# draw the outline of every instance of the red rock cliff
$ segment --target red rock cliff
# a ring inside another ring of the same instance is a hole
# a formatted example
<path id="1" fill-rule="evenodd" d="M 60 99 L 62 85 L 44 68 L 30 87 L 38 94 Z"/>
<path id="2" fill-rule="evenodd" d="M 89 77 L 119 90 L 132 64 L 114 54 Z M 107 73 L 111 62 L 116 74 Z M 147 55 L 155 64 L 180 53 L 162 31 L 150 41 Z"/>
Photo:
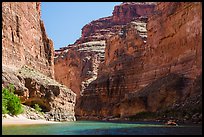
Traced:
<path id="1" fill-rule="evenodd" d="M 49 120 L 60 121 L 75 121 L 75 115 L 74 108 L 76 100 L 76 94 L 71 90 L 60 84 L 54 80 L 54 50 L 52 41 L 47 37 L 44 25 L 40 18 L 41 11 L 40 10 L 40 3 L 36 2 L 3 2 L 2 5 L 2 61 L 3 65 L 2 76 L 2 87 L 6 87 L 10 84 L 14 84 L 15 89 L 15 93 L 20 97 L 22 103 L 31 107 L 37 104 L 41 107 L 43 112 L 45 112 L 45 119 Z M 33 118 L 30 114 L 28 118 Z"/>
<path id="2" fill-rule="evenodd" d="M 115 24 L 125 24 L 133 20 L 138 17 L 143 16 L 147 16 L 152 14 L 155 6 L 155 3 L 153 2 L 125 2 L 120 5 L 114 7 L 113 16 L 113 20 L 111 21 Z"/>
<path id="3" fill-rule="evenodd" d="M 70 46 L 65 50 L 61 51 L 57 56 L 56 54 L 55 63 L 55 77 L 57 81 L 65 85 L 71 89 L 77 94 L 77 98 L 79 98 L 81 94 L 82 94 L 84 89 L 91 81 L 95 80 L 98 71 L 98 67 L 100 63 L 100 62 L 104 60 L 104 54 L 105 42 L 103 41 L 90 41 L 92 42 L 88 42 L 71 46 Z"/>
<path id="4" fill-rule="evenodd" d="M 97 20 L 93 21 L 86 25 L 82 28 L 82 34 L 81 38 L 76 41 L 75 44 L 78 44 L 84 42 L 96 40 L 104 40 L 107 38 L 108 38 L 114 34 L 124 25 L 130 22 L 142 17 L 146 17 L 151 14 L 152 14 L 153 10 L 154 10 L 155 4 L 154 2 L 150 3 L 146 2 L 125 2 L 121 4 L 114 7 L 113 15 L 108 17 L 101 18 Z"/>
<path id="5" fill-rule="evenodd" d="M 124 8 L 124 4 L 119 5 L 119 7 L 122 6 L 126 11 L 130 11 L 134 7 L 135 12 L 145 10 L 144 13 L 140 13 L 135 17 L 131 11 L 131 16 L 124 22 L 119 23 L 114 21 L 115 15 L 109 17 L 101 18 L 90 23 L 86 25 L 82 28 L 82 35 L 74 44 L 67 47 L 62 48 L 56 52 L 55 63 L 55 76 L 56 80 L 64 84 L 70 88 L 80 97 L 80 92 L 82 93 L 91 82 L 96 79 L 98 72 L 99 64 L 104 61 L 104 55 L 106 43 L 105 40 L 108 39 L 115 34 L 123 30 L 123 26 L 129 22 L 133 21 L 132 24 L 136 23 L 135 27 L 140 28 L 140 35 L 146 40 L 146 23 L 147 19 L 146 14 L 151 12 L 156 4 L 142 3 L 138 2 L 134 3 L 126 3 Z M 146 11 L 146 7 L 148 7 L 149 11 Z M 116 13 L 117 11 L 112 12 Z"/>
<path id="6" fill-rule="evenodd" d="M 181 2 L 177 3 L 171 2 L 164 3 L 162 2 L 157 5 L 153 16 L 149 16 L 147 24 L 147 32 L 148 36 L 146 45 L 136 30 L 127 27 L 125 28 L 126 32 L 123 36 L 116 35 L 107 40 L 107 45 L 105 51 L 105 62 L 100 67 L 97 79 L 91 83 L 84 92 L 84 96 L 82 96 L 78 105 L 76 112 L 80 117 L 105 117 L 109 116 L 122 117 L 133 115 L 139 112 L 146 111 L 158 111 L 171 106 L 185 106 L 184 102 L 186 102 L 187 98 L 194 98 L 190 106 L 192 108 L 202 103 L 200 98 L 202 94 L 202 88 L 194 90 L 195 86 L 195 81 L 200 81 L 198 80 L 202 73 L 202 67 L 201 63 L 202 53 L 201 39 L 202 31 L 202 8 L 201 3 Z"/>
<path id="7" fill-rule="evenodd" d="M 3 2 L 2 5 L 2 62 L 4 66 L 10 67 L 14 69 L 18 69 L 25 65 L 29 66 L 37 70 L 50 77 L 54 78 L 54 53 L 53 42 L 47 36 L 45 30 L 44 25 L 40 18 L 41 11 L 40 10 L 40 3 L 36 2 L 29 3 L 27 2 Z"/>

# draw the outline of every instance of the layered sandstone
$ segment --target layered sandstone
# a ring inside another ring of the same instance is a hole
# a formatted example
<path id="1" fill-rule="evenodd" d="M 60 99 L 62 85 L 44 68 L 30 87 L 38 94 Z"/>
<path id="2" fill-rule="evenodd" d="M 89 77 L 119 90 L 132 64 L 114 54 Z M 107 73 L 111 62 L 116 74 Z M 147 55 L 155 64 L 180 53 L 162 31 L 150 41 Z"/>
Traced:
<path id="1" fill-rule="evenodd" d="M 135 18 L 140 17 L 142 16 L 147 17 L 147 16 L 152 14 L 155 6 L 155 2 L 123 2 L 123 3 L 119 5 L 114 7 L 113 15 L 112 19 L 113 18 L 112 22 L 115 24 L 124 24 L 129 23 L 129 22 L 134 20 Z"/>
<path id="2" fill-rule="evenodd" d="M 104 63 L 100 65 L 98 75 L 96 80 L 89 84 L 89 86 L 85 89 L 84 94 L 80 99 L 76 107 L 76 114 L 82 116 L 93 116 L 104 117 L 113 115 L 113 111 L 116 104 L 123 98 L 125 93 L 127 93 L 136 85 L 131 82 L 135 78 L 131 72 L 133 70 L 136 68 L 129 68 L 133 65 L 138 66 L 141 63 L 139 58 L 143 55 L 145 40 L 142 36 L 137 26 L 138 21 L 137 23 L 131 23 L 124 27 L 117 35 L 113 36 L 107 40 L 107 44 L 105 50 L 105 59 Z M 145 30 L 146 26 L 144 25 L 143 29 Z M 134 53 L 138 53 L 135 56 Z M 132 74 L 125 74 L 130 73 Z"/>
<path id="3" fill-rule="evenodd" d="M 195 81 L 201 76 L 202 70 L 201 60 L 202 56 L 202 45 L 201 41 L 202 29 L 202 8 L 201 3 L 180 2 L 178 3 L 170 2 L 164 3 L 162 2 L 157 5 L 153 16 L 148 17 L 147 30 L 147 44 L 134 27 L 125 27 L 126 32 L 121 35 L 116 35 L 107 40 L 107 45 L 105 51 L 105 62 L 100 67 L 97 79 L 90 84 L 89 85 L 84 92 L 84 94 L 81 98 L 78 106 L 76 112 L 79 117 L 109 117 L 107 116 L 124 117 L 134 115 L 139 112 L 148 111 L 154 112 L 169 107 L 175 106 L 182 108 L 185 104 L 189 104 L 187 100 L 190 99 L 192 104 L 196 105 L 201 105 L 202 98 L 193 99 L 193 101 L 189 98 L 195 98 L 202 95 L 202 88 L 194 90 Z"/>
<path id="4" fill-rule="evenodd" d="M 134 24 L 134 25 L 139 31 L 140 36 L 142 37 L 145 42 L 146 38 L 146 30 L 147 14 L 149 15 L 153 10 L 155 3 L 148 3 L 134 2 L 132 3 L 124 3 L 118 6 L 125 10 L 125 11 L 129 11 L 129 18 L 124 22 L 119 22 L 115 21 L 119 16 L 114 15 L 119 11 L 115 8 L 113 12 L 113 16 L 98 19 L 93 21 L 86 25 L 82 29 L 82 36 L 73 44 L 55 51 L 55 77 L 57 81 L 64 84 L 70 88 L 80 97 L 91 82 L 95 80 L 98 74 L 99 64 L 104 61 L 106 41 L 108 39 L 115 34 L 119 34 L 123 33 L 124 26 L 128 23 Z M 138 12 L 137 17 L 133 14 Z M 140 12 L 144 9 L 144 13 Z"/>
<path id="5" fill-rule="evenodd" d="M 112 16 L 101 18 L 97 20 L 95 20 L 86 25 L 82 28 L 82 36 L 77 40 L 76 40 L 75 44 L 77 44 L 89 41 L 100 40 L 104 40 L 108 38 L 118 32 L 123 26 L 132 21 L 143 18 L 143 20 L 147 19 L 147 16 L 151 14 L 152 14 L 153 10 L 154 10 L 155 4 L 154 2 L 149 3 L 147 2 L 125 2 L 121 4 L 116 6 L 115 6 L 112 14 L 114 14 Z"/>
<path id="6" fill-rule="evenodd" d="M 70 46 L 65 50 L 61 51 L 60 52 L 55 59 L 55 77 L 57 81 L 65 85 L 71 89 L 77 94 L 77 98 L 79 98 L 82 93 L 83 95 L 83 91 L 86 86 L 92 81 L 96 79 L 99 64 L 104 60 L 105 41 L 90 41 L 92 42 L 88 42 L 76 45 Z"/>
<path id="7" fill-rule="evenodd" d="M 41 12 L 40 9 L 40 2 L 3 2 L 2 5 L 2 62 L 3 66 L 2 77 L 2 87 L 6 87 L 10 84 L 14 84 L 15 89 L 15 93 L 19 95 L 21 99 L 22 103 L 32 107 L 35 104 L 39 104 L 43 111 L 47 113 L 47 120 L 64 121 L 71 121 L 75 120 L 75 116 L 74 110 L 76 95 L 73 91 L 58 83 L 54 79 L 54 53 L 53 42 L 47 36 L 44 25 L 40 17 Z"/>

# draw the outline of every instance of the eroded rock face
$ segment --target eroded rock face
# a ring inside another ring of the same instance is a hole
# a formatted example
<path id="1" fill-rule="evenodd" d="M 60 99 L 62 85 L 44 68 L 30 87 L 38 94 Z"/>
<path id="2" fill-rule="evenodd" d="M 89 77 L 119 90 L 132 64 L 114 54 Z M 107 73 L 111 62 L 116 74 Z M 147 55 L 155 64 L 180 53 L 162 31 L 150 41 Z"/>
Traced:
<path id="1" fill-rule="evenodd" d="M 175 72 L 183 74 L 187 77 L 194 78 L 199 75 L 202 71 L 201 62 L 201 54 L 202 50 L 201 46 L 202 24 L 201 18 L 202 16 L 201 12 L 202 8 L 200 3 L 173 3 L 159 3 L 156 12 L 156 14 L 149 19 L 148 28 L 148 37 L 149 35 L 148 47 L 150 51 L 151 56 L 146 56 L 145 62 L 152 62 L 150 66 L 146 66 L 146 68 L 153 68 L 163 66 L 164 62 L 170 68 L 170 72 Z M 154 56 L 159 54 L 161 56 Z"/>
<path id="2" fill-rule="evenodd" d="M 54 78 L 54 50 L 52 41 L 47 36 L 45 30 L 44 25 L 40 18 L 41 11 L 40 10 L 40 3 L 36 2 L 3 2 L 2 5 L 2 63 L 7 66 L 10 66 L 11 68 L 18 69 L 25 65 L 29 66 L 36 69 L 50 77 Z"/>
<path id="3" fill-rule="evenodd" d="M 116 34 L 123 33 L 125 25 L 131 22 L 132 26 L 136 27 L 140 35 L 145 42 L 146 38 L 146 24 L 147 20 L 146 13 L 150 14 L 150 11 L 145 12 L 140 14 L 135 17 L 131 16 L 126 22 L 116 23 L 113 19 L 115 15 L 108 17 L 103 18 L 93 21 L 82 28 L 82 35 L 74 44 L 67 47 L 61 48 L 55 52 L 55 77 L 57 81 L 64 84 L 70 88 L 80 97 L 83 93 L 86 88 L 90 83 L 96 79 L 98 72 L 99 64 L 104 61 L 106 41 L 112 36 Z M 142 6 L 146 4 L 149 9 L 153 10 L 155 4 L 141 3 L 136 4 L 134 3 L 126 3 L 125 9 L 128 11 L 132 9 L 127 6 L 134 7 L 134 10 L 140 9 L 138 10 L 147 9 Z M 124 6 L 122 4 L 118 6 Z M 115 14 L 118 11 L 114 11 Z"/>
<path id="4" fill-rule="evenodd" d="M 80 99 L 76 107 L 76 114 L 82 116 L 91 116 L 95 117 L 96 116 L 101 117 L 112 116 L 114 112 L 114 108 L 118 102 L 120 102 L 126 93 L 130 92 L 132 88 L 137 85 L 132 83 L 134 78 L 133 72 L 135 68 L 129 68 L 133 65 L 138 66 L 141 65 L 140 58 L 143 54 L 145 42 L 144 38 L 140 36 L 141 34 L 137 27 L 135 22 L 129 24 L 122 29 L 123 31 L 117 35 L 113 36 L 107 40 L 107 44 L 105 50 L 105 61 L 99 66 L 99 70 L 98 75 L 96 80 L 89 84 L 89 86 L 85 89 L 84 94 Z M 138 68 L 138 70 L 142 68 Z"/>
<path id="5" fill-rule="evenodd" d="M 156 3 L 152 2 L 151 3 L 145 2 L 126 2 L 114 7 L 113 15 L 108 17 L 97 19 L 99 20 L 95 20 L 86 25 L 82 28 L 82 36 L 77 40 L 76 40 L 75 44 L 77 44 L 90 41 L 104 40 L 108 38 L 118 32 L 123 26 L 132 21 L 142 18 L 147 18 L 147 16 L 152 14 Z"/>
<path id="6" fill-rule="evenodd" d="M 99 65 L 104 59 L 104 57 L 105 41 L 90 41 L 92 42 L 88 42 L 76 45 L 70 46 L 65 50 L 60 52 L 55 59 L 55 77 L 58 82 L 62 83 L 71 89 L 77 94 L 77 98 L 79 98 L 81 94 L 83 94 L 84 89 L 88 86 L 89 83 L 96 79 L 97 74 Z"/>
<path id="7" fill-rule="evenodd" d="M 2 78 L 2 87 L 6 87 L 10 84 L 14 84 L 15 89 L 15 93 L 19 95 L 21 100 L 23 104 L 30 106 L 34 106 L 34 104 L 39 104 L 40 106 L 46 114 L 46 120 L 65 121 L 74 121 L 75 119 L 74 107 L 76 102 L 76 95 L 73 91 L 58 83 L 54 79 L 54 50 L 52 41 L 47 37 L 44 25 L 40 18 L 40 3 L 36 2 L 3 2 L 2 5 L 2 61 L 3 65 Z"/>
<path id="8" fill-rule="evenodd" d="M 123 2 L 123 3 L 119 5 L 114 7 L 113 16 L 113 23 L 116 24 L 124 24 L 129 23 L 129 22 L 134 20 L 135 18 L 143 16 L 147 17 L 147 16 L 152 14 L 154 10 L 155 6 L 155 2 Z"/>
<path id="9" fill-rule="evenodd" d="M 79 117 L 88 117 L 86 116 L 102 118 L 110 116 L 123 117 L 135 114 L 144 111 L 151 111 L 153 112 L 161 110 L 166 107 L 177 106 L 181 106 L 187 104 L 191 92 L 191 98 L 202 95 L 202 89 L 196 90 L 192 90 L 192 85 L 201 74 L 202 72 L 201 60 L 202 56 L 201 52 L 202 50 L 201 42 L 202 28 L 202 13 L 201 15 L 202 8 L 201 3 L 193 3 L 187 2 L 175 3 L 173 2 L 165 3 L 160 2 L 156 7 L 155 14 L 148 18 L 147 29 L 147 42 L 145 45 L 145 40 L 133 29 L 125 29 L 128 31 L 121 36 L 119 35 L 114 36 L 107 40 L 107 45 L 105 51 L 105 62 L 100 67 L 97 79 L 90 84 L 81 99 L 78 108 L 76 112 Z M 199 97 L 192 102 L 203 102 Z"/>
<path id="10" fill-rule="evenodd" d="M 126 41 L 130 40 L 137 41 L 138 46 L 140 46 L 146 42 L 147 34 L 146 26 L 147 20 L 147 16 L 142 16 L 149 12 L 150 15 L 150 10 L 149 11 L 142 13 L 136 17 L 130 16 L 129 19 L 124 22 L 118 22 L 113 19 L 115 15 L 108 17 L 102 18 L 91 22 L 83 27 L 82 32 L 82 36 L 73 44 L 55 51 L 55 77 L 58 82 L 67 86 L 77 94 L 76 106 L 75 110 L 77 113 L 79 109 L 78 107 L 81 103 L 80 99 L 86 95 L 89 90 L 92 91 L 94 87 L 90 86 L 91 83 L 95 81 L 100 73 L 97 72 L 104 68 L 100 68 L 100 64 L 104 62 L 105 51 L 105 49 L 107 42 L 105 41 L 110 41 L 109 38 L 114 39 L 116 37 L 112 35 L 118 34 L 118 37 L 121 37 L 119 41 L 122 42 L 125 37 L 129 37 Z M 133 42 L 129 42 L 127 52 L 128 56 L 133 53 L 136 49 L 134 47 Z M 91 104 L 84 103 L 84 105 L 92 106 L 96 105 L 95 109 L 98 109 L 99 104 L 95 102 L 101 102 L 94 99 L 95 103 L 90 101 Z M 128 3 L 128 5 L 133 6 L 135 11 L 139 8 L 144 8 L 144 6 L 139 6 L 133 4 L 135 3 Z M 128 33 L 133 33 L 132 37 L 126 36 L 126 28 L 130 30 Z M 148 4 L 147 8 L 153 10 L 155 4 Z M 123 51 L 115 51 L 119 54 L 115 56 L 121 55 Z M 126 6 L 125 9 L 128 11 L 132 9 Z M 119 84 L 120 78 L 115 82 Z M 140 36 L 135 36 L 134 33 L 136 33 Z M 125 27 L 127 23 L 131 23 L 126 27 Z M 134 28 L 131 32 L 131 27 Z M 112 46 L 110 43 L 108 47 Z M 116 102 L 121 98 L 119 98 L 118 98 Z M 145 3 L 140 3 L 142 5 Z M 115 52 L 114 50 L 110 52 Z M 112 60 L 112 57 L 109 58 Z M 114 38 L 110 38 L 113 36 Z M 136 38 L 136 40 L 132 39 Z M 108 62 L 108 58 L 106 62 Z M 117 98 L 117 96 L 114 97 Z"/>
<path id="11" fill-rule="evenodd" d="M 30 67 L 25 66 L 18 70 L 19 71 L 14 71 L 7 67 L 3 67 L 2 75 L 3 87 L 7 87 L 10 83 L 14 84 L 15 88 L 15 93 L 18 94 L 23 104 L 33 107 L 36 104 L 38 104 L 46 114 L 46 119 L 48 120 L 59 121 L 75 121 L 75 114 L 74 109 L 76 101 L 76 94 L 71 90 L 52 79 Z"/>

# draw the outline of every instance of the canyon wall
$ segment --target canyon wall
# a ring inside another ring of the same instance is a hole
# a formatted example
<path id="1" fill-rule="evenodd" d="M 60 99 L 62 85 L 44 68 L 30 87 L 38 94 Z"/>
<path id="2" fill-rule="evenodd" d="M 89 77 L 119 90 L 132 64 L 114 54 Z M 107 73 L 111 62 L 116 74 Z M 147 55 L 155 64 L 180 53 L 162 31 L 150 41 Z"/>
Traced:
<path id="1" fill-rule="evenodd" d="M 202 59 L 202 44 L 201 40 L 202 32 L 202 7 L 200 2 L 181 2 L 177 3 L 171 2 L 164 3 L 162 2 L 157 4 L 156 8 L 152 16 L 149 16 L 147 24 L 147 38 L 146 42 L 138 33 L 138 30 L 131 27 L 126 26 L 122 35 L 117 34 L 108 39 L 105 51 L 105 61 L 99 67 L 98 77 L 85 89 L 84 94 L 81 98 L 76 110 L 77 116 L 87 118 L 93 117 L 98 118 L 109 117 L 124 117 L 134 115 L 140 112 L 149 111 L 154 112 L 171 107 L 176 110 L 179 108 L 193 109 L 194 107 L 201 108 L 202 104 L 202 88 L 200 84 L 202 72 L 202 67 L 201 63 Z"/>
<path id="2" fill-rule="evenodd" d="M 65 85 L 71 89 L 77 94 L 77 98 L 79 98 L 83 92 L 84 88 L 92 81 L 96 79 L 99 63 L 104 60 L 104 55 L 105 41 L 90 41 L 92 42 L 88 42 L 76 45 L 70 46 L 65 50 L 60 52 L 55 59 L 55 77 L 57 81 Z"/>
<path id="3" fill-rule="evenodd" d="M 75 44 L 83 43 L 84 42 L 96 40 L 104 40 L 108 38 L 116 33 L 125 25 L 130 22 L 138 19 L 143 18 L 143 20 L 147 19 L 147 16 L 151 14 L 152 14 L 153 11 L 155 6 L 155 2 L 123 2 L 122 4 L 115 6 L 113 12 L 112 11 L 112 16 L 101 18 L 97 20 L 95 20 L 86 25 L 82 28 L 82 36 L 77 40 L 76 40 Z"/>
<path id="4" fill-rule="evenodd" d="M 2 87 L 6 87 L 10 84 L 14 84 L 15 92 L 20 98 L 22 103 L 32 107 L 36 104 L 38 104 L 46 114 L 46 120 L 63 121 L 71 121 L 75 120 L 75 115 L 74 110 L 76 99 L 76 94 L 71 90 L 60 84 L 54 80 L 54 51 L 53 44 L 52 40 L 48 38 L 46 33 L 44 24 L 40 17 L 41 13 L 41 3 L 37 2 L 3 2 L 2 5 L 2 67 L 3 65 L 2 74 Z"/>
<path id="5" fill-rule="evenodd" d="M 46 34 L 45 29 L 43 22 L 40 18 L 41 11 L 41 7 L 39 2 L 34 2 L 30 3 L 26 2 L 21 3 L 19 2 L 6 2 L 2 4 L 2 63 L 8 67 L 12 68 L 17 70 L 18 69 L 25 65 L 29 66 L 39 71 L 52 78 L 54 78 L 54 54 L 53 41 L 48 38 Z"/>
<path id="6" fill-rule="evenodd" d="M 155 2 L 123 2 L 123 3 L 114 7 L 114 9 L 112 18 L 112 22 L 115 24 L 126 24 L 138 17 L 145 16 L 143 17 L 148 17 L 146 16 L 151 15 L 155 7 Z"/>
<path id="7" fill-rule="evenodd" d="M 55 76 L 57 80 L 73 90 L 77 95 L 76 105 L 75 109 L 77 118 L 87 119 L 122 118 L 133 116 L 141 112 L 161 112 L 166 110 L 171 111 L 183 112 L 182 117 L 188 117 L 196 113 L 202 118 L 201 109 L 202 111 L 202 88 L 201 83 L 202 67 L 201 63 L 202 59 L 202 48 L 201 44 L 202 26 L 202 7 L 200 2 L 181 2 L 177 3 L 173 2 L 160 2 L 155 5 L 155 3 L 138 2 L 125 2 L 114 7 L 113 15 L 93 21 L 82 28 L 82 36 L 73 44 L 55 51 Z"/>
<path id="8" fill-rule="evenodd" d="M 147 14 L 149 15 L 153 10 L 155 6 L 155 3 L 145 3 L 139 2 L 127 3 L 125 2 L 115 7 L 112 16 L 102 18 L 93 21 L 86 25 L 82 29 L 82 34 L 80 38 L 73 44 L 55 51 L 55 77 L 57 81 L 65 85 L 73 90 L 77 94 L 77 98 L 80 98 L 84 91 L 92 81 L 94 81 L 97 77 L 99 68 L 99 64 L 103 62 L 105 54 L 106 40 L 112 36 L 118 33 L 123 33 L 123 27 L 128 23 L 132 22 L 134 24 L 136 21 L 136 27 L 141 30 L 140 34 L 143 39 L 146 39 L 146 28 L 145 30 L 147 19 Z M 116 16 L 119 14 L 123 14 L 123 9 L 128 13 L 128 18 L 120 21 L 120 16 Z M 118 10 L 119 7 L 122 10 Z M 135 13 L 139 13 L 136 16 Z M 140 11 L 144 10 L 144 12 Z"/>

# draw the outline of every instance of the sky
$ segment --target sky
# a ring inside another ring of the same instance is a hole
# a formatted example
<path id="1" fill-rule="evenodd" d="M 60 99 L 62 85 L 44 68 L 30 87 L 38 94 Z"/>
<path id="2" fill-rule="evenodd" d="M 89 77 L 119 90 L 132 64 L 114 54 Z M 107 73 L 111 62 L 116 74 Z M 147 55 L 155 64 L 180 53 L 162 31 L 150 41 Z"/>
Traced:
<path id="1" fill-rule="evenodd" d="M 48 37 L 52 39 L 54 44 L 54 48 L 55 50 L 61 48 L 59 47 L 64 47 L 70 44 L 73 44 L 81 35 L 81 29 L 87 24 L 94 20 L 96 20 L 103 17 L 111 16 L 115 5 L 118 5 L 122 3 L 120 2 L 42 2 L 41 7 L 41 19 L 43 20 L 46 30 Z"/>

